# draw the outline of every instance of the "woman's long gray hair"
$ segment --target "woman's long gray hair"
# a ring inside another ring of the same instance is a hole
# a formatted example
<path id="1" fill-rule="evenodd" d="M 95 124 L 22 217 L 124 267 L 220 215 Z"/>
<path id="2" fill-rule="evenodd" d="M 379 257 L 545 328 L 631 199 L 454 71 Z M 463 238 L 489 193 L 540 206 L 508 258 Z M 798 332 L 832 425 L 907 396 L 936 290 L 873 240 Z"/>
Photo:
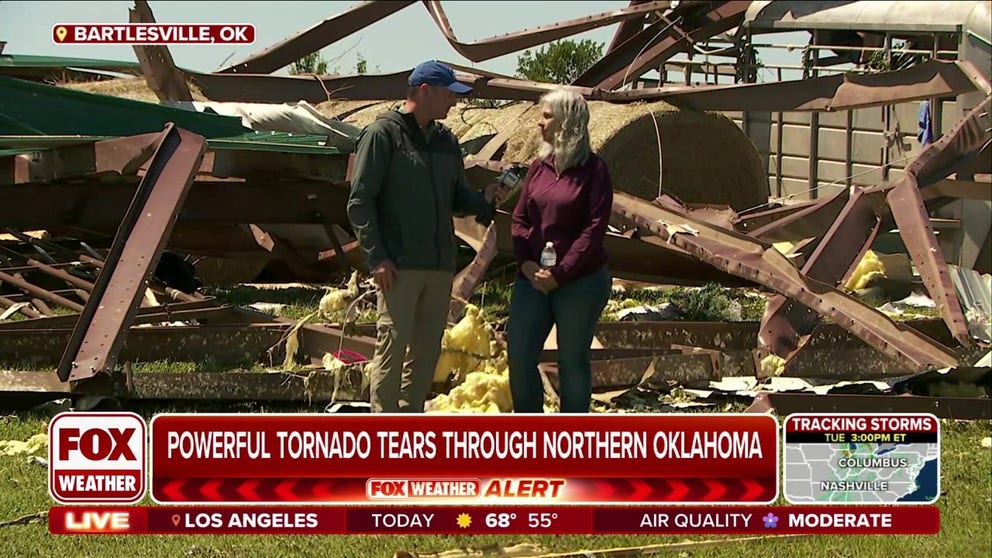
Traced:
<path id="1" fill-rule="evenodd" d="M 558 88 L 542 96 L 539 106 L 548 105 L 557 126 L 552 143 L 543 142 L 539 152 L 541 159 L 554 153 L 556 169 L 560 172 L 585 163 L 591 151 L 588 127 L 589 119 L 589 111 L 587 102 L 582 96 L 570 90 Z"/>

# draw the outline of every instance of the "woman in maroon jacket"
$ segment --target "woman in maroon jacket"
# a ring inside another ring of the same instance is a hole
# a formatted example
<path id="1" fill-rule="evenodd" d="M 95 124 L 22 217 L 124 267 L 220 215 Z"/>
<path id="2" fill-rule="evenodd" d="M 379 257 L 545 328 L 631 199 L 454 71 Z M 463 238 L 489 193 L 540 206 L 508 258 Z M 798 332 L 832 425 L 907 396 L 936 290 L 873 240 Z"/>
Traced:
<path id="1" fill-rule="evenodd" d="M 519 271 L 512 293 L 508 331 L 509 372 L 514 411 L 518 413 L 543 413 L 544 391 L 537 367 L 545 341 L 553 325 L 557 325 L 561 413 L 585 413 L 589 410 L 592 388 L 590 347 L 598 320 L 610 296 L 611 284 L 604 238 L 610 218 L 613 197 L 611 177 L 606 162 L 591 151 L 588 131 L 589 111 L 584 97 L 559 88 L 547 94 L 540 101 L 542 113 L 538 124 L 544 141 L 537 159 L 532 163 L 513 214 L 512 238 Z M 550 242 L 556 258 L 542 262 L 542 253 Z"/>

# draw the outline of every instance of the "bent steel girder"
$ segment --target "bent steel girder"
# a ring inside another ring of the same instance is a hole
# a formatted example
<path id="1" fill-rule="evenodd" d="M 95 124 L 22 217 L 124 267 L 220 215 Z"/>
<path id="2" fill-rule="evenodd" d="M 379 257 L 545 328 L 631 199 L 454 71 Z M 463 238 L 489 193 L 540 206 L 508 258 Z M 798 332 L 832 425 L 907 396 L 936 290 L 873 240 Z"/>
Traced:
<path id="1" fill-rule="evenodd" d="M 652 24 L 605 56 L 575 80 L 572 85 L 594 87 L 606 90 L 616 89 L 654 68 L 677 53 L 691 47 L 693 43 L 702 41 L 737 26 L 742 22 L 750 1 L 732 2 L 713 2 L 685 3 L 670 11 L 668 16 Z M 691 22 L 685 29 L 680 28 L 679 19 Z"/>
<path id="2" fill-rule="evenodd" d="M 830 285 L 806 276 L 783 255 L 769 244 L 745 235 L 706 223 L 687 214 L 666 209 L 620 192 L 614 192 L 614 211 L 723 271 L 751 280 L 797 300 L 804 305 L 815 309 L 880 351 L 911 369 L 920 371 L 938 367 L 956 366 L 958 360 L 947 348 L 903 324 L 897 324 L 884 314 L 868 306 Z"/>
<path id="3" fill-rule="evenodd" d="M 459 41 L 450 25 L 440 2 L 423 0 L 423 4 L 445 38 L 455 51 L 474 62 L 479 62 L 594 29 L 630 20 L 643 19 L 646 14 L 668 8 L 670 1 L 647 2 L 621 9 L 492 37 L 469 43 Z M 405 8 L 415 2 L 405 1 L 363 2 L 331 18 L 325 20 L 264 50 L 222 70 L 217 73 L 267 74 L 286 66 L 306 55 L 313 53 Z"/>
<path id="4" fill-rule="evenodd" d="M 363 2 L 331 18 L 325 20 L 301 32 L 239 62 L 217 72 L 224 74 L 234 73 L 243 74 L 267 74 L 284 67 L 307 55 L 315 52 L 414 3 L 412 0 L 397 0 L 388 2 L 370 1 Z"/>
<path id="5" fill-rule="evenodd" d="M 859 77 L 857 84 L 832 76 L 787 82 L 696 87 L 679 86 L 625 91 L 609 91 L 587 87 L 566 86 L 588 99 L 622 103 L 663 100 L 677 106 L 704 111 L 823 111 L 877 106 L 924 98 L 947 96 L 975 91 L 977 86 L 967 77 L 972 66 L 965 62 L 944 62 L 932 61 L 910 69 Z M 205 73 L 187 72 L 187 77 L 193 79 L 207 98 L 216 101 L 258 102 L 278 103 L 305 100 L 316 104 L 330 99 L 367 100 L 404 99 L 410 70 L 388 74 L 333 76 L 281 76 L 262 74 Z M 474 98 L 535 101 L 544 93 L 559 86 L 553 84 L 527 81 L 455 65 L 456 78 L 474 88 Z"/>
<path id="6" fill-rule="evenodd" d="M 424 4 L 437 26 L 454 50 L 469 60 L 477 63 L 594 29 L 622 22 L 642 20 L 649 13 L 669 8 L 670 1 L 658 1 L 644 2 L 617 10 L 606 12 L 492 37 L 469 43 L 459 41 L 454 34 L 439 0 L 424 0 Z"/>
<path id="7" fill-rule="evenodd" d="M 606 54 L 610 54 L 619 46 L 634 36 L 643 29 L 645 22 L 646 16 L 643 16 L 626 20 L 619 25 L 611 41 L 606 50 Z M 630 0 L 629 6 L 633 7 L 639 5 L 644 4 L 646 0 Z"/>
<path id="8" fill-rule="evenodd" d="M 802 272 L 808 277 L 835 287 L 852 273 L 852 268 L 864 255 L 876 237 L 882 222 L 880 206 L 884 204 L 884 193 L 866 194 L 864 190 L 857 190 L 849 199 L 837 218 L 820 241 L 802 268 Z M 820 314 L 792 298 L 778 295 L 769 301 L 762 321 L 759 337 L 761 347 L 782 358 L 788 360 L 804 347 L 820 319 Z"/>
<path id="9" fill-rule="evenodd" d="M 891 215 L 895 220 L 907 249 L 952 336 L 963 346 L 970 344 L 970 335 L 941 250 L 931 227 L 920 189 L 938 182 L 977 156 L 992 139 L 988 116 L 991 97 L 970 112 L 938 141 L 927 146 L 907 168 L 903 177 L 894 183 L 856 190 L 803 268 L 803 272 L 813 279 L 832 285 L 838 285 L 848 278 L 873 241 L 882 221 Z M 819 314 L 796 300 L 779 295 L 770 301 L 762 322 L 760 341 L 762 347 L 783 358 L 790 359 L 801 349 L 819 321 Z M 830 201 L 810 209 L 825 211 Z"/>

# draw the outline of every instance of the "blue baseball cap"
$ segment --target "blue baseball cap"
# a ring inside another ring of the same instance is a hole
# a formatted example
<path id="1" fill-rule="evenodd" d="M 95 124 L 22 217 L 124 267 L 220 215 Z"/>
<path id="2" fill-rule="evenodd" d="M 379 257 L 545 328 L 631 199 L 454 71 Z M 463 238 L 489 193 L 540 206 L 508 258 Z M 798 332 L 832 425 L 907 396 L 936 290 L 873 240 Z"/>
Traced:
<path id="1" fill-rule="evenodd" d="M 472 87 L 457 81 L 453 71 L 448 65 L 435 60 L 431 60 L 420 64 L 414 69 L 409 78 L 408 83 L 411 86 L 418 86 L 422 84 L 426 84 L 434 86 L 442 86 L 455 93 L 464 95 L 473 92 Z"/>

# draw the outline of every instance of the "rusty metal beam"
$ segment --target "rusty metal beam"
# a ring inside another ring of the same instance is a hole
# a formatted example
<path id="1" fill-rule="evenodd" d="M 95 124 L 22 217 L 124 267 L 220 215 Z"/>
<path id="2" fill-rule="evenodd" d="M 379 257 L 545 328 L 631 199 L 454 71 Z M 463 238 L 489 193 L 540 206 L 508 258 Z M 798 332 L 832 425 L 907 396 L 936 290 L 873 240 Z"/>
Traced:
<path id="1" fill-rule="evenodd" d="M 152 277 L 150 288 L 158 294 L 164 294 L 173 300 L 179 302 L 194 303 L 209 300 L 203 295 L 198 293 L 188 294 L 171 287 L 159 283 Z M 106 265 L 104 260 L 90 256 L 82 253 L 79 257 L 80 262 L 86 264 L 90 265 L 101 271 Z"/>
<path id="2" fill-rule="evenodd" d="M 605 54 L 609 54 L 615 51 L 617 47 L 633 37 L 643 29 L 647 15 L 646 15 L 626 20 L 620 23 L 610 43 L 607 47 Z M 645 0 L 630 0 L 629 6 L 631 7 L 646 3 Z"/>
<path id="3" fill-rule="evenodd" d="M 81 288 L 90 293 L 93 288 L 93 283 L 71 274 L 65 270 L 53 267 L 33 259 L 28 259 L 27 263 L 31 266 L 51 276 L 62 280 L 70 284 Z"/>
<path id="4" fill-rule="evenodd" d="M 61 381 L 49 372 L 28 372 L 22 371 L 0 370 L 0 392 L 35 393 L 69 394 L 70 390 L 68 384 Z"/>
<path id="5" fill-rule="evenodd" d="M 678 353 L 678 351 L 665 348 L 604 348 L 600 349 L 590 349 L 590 361 L 599 361 L 619 359 L 632 359 L 659 356 Z M 550 363 L 557 362 L 559 354 L 558 349 L 544 349 L 541 353 L 540 362 L 545 363 Z"/>
<path id="6" fill-rule="evenodd" d="M 234 182 L 195 181 L 178 216 L 181 223 L 288 224 L 321 224 L 326 221 L 344 224 L 348 222 L 344 201 L 348 194 L 348 187 L 317 182 L 280 181 Z M 0 222 L 22 228 L 52 229 L 62 226 L 72 226 L 85 230 L 111 234 L 119 223 L 119 217 L 126 211 L 138 187 L 130 183 L 67 182 L 55 184 L 27 184 L 0 188 L 0 196 L 6 203 L 0 205 Z"/>
<path id="7" fill-rule="evenodd" d="M 178 70 L 167 46 L 163 45 L 133 45 L 135 54 L 149 89 L 158 97 L 159 101 L 194 101 L 183 73 Z M 135 7 L 129 10 L 129 22 L 134 23 L 154 24 L 156 20 L 146 0 L 135 0 Z"/>
<path id="8" fill-rule="evenodd" d="M 391 74 L 356 75 L 325 77 L 279 76 L 263 74 L 214 74 L 192 73 L 187 74 L 197 85 L 206 97 L 215 101 L 273 103 L 295 102 L 301 100 L 318 103 L 332 99 L 365 100 L 401 99 L 405 97 L 410 70 Z M 474 87 L 473 97 L 515 100 L 537 100 L 542 93 L 554 88 L 553 84 L 533 85 L 521 80 L 493 79 L 482 76 L 457 73 L 458 80 Z"/>
<path id="9" fill-rule="evenodd" d="M 785 215 L 780 218 L 771 220 L 747 232 L 753 237 L 772 242 L 791 241 L 812 237 L 819 238 L 834 223 L 850 200 L 851 190 L 844 189 L 831 196 L 822 198 L 800 206 L 793 211 L 782 211 Z M 739 222 L 736 227 L 742 227 Z"/>
<path id="10" fill-rule="evenodd" d="M 678 285 L 700 286 L 709 282 L 716 282 L 728 286 L 754 286 L 753 282 L 724 272 L 693 257 L 687 252 L 671 244 L 661 242 L 653 243 L 654 237 L 642 240 L 611 233 L 607 233 L 604 239 L 605 248 L 611 259 L 610 269 L 613 276 L 621 279 Z M 496 217 L 497 237 L 500 254 L 513 255 L 512 236 L 510 232 L 512 217 L 508 213 L 498 212 Z M 465 238 L 463 226 L 464 219 L 456 219 L 456 228 L 460 237 Z"/>
<path id="11" fill-rule="evenodd" d="M 673 345 L 682 345 L 731 351 L 753 349 L 757 344 L 760 322 L 702 322 L 680 321 L 646 321 L 642 322 L 602 322 L 597 325 L 596 336 L 608 349 L 644 347 L 669 347 Z M 820 323 L 815 329 L 808 346 L 810 350 L 854 349 L 871 347 L 837 323 Z M 940 343 L 952 343 L 953 339 L 944 323 L 939 318 L 902 322 L 905 326 Z"/>
<path id="12" fill-rule="evenodd" d="M 398 0 L 387 2 L 362 2 L 335 16 L 325 20 L 297 34 L 218 72 L 220 73 L 255 74 L 267 74 L 284 67 L 309 54 L 317 51 L 351 34 L 411 5 L 414 1 Z"/>
<path id="13" fill-rule="evenodd" d="M 698 87 L 667 88 L 671 102 L 681 107 L 709 111 L 758 111 L 781 112 L 804 111 L 836 111 L 887 105 L 924 99 L 933 96 L 950 96 L 975 91 L 976 87 L 968 76 L 975 70 L 971 62 L 931 60 L 903 70 L 866 74 L 839 74 L 802 80 L 784 81 L 766 83 L 704 86 Z M 652 98 L 659 91 L 646 88 L 614 93 L 618 97 L 623 96 L 632 100 Z"/>
<path id="14" fill-rule="evenodd" d="M 214 299 L 204 299 L 191 302 L 181 302 L 161 306 L 140 308 L 132 327 L 136 325 L 166 322 L 179 322 L 196 320 L 202 325 L 252 323 L 233 311 L 234 307 L 227 305 L 218 306 Z M 0 324 L 0 334 L 8 330 L 43 329 L 73 329 L 79 315 L 63 315 L 48 317 L 35 316 L 36 319 L 21 320 Z"/>
<path id="15" fill-rule="evenodd" d="M 30 293 L 21 292 L 19 293 L 7 293 L 5 300 L 8 300 L 16 303 L 25 302 L 30 302 L 36 297 Z M 81 290 L 71 289 L 58 289 L 50 292 L 55 295 L 63 296 L 64 297 L 68 295 L 78 295 L 79 292 L 85 292 Z"/>
<path id="16" fill-rule="evenodd" d="M 26 292 L 74 311 L 79 312 L 83 310 L 83 305 L 41 288 L 30 283 L 21 278 L 10 275 L 0 271 L 0 280 L 8 283 Z"/>
<path id="17" fill-rule="evenodd" d="M 987 398 L 941 397 L 931 397 L 908 395 L 861 395 L 833 394 L 823 395 L 800 393 L 777 393 L 761 392 L 747 412 L 766 412 L 773 409 L 779 415 L 814 412 L 819 413 L 932 413 L 939 418 L 961 420 L 985 420 L 992 419 L 992 402 Z"/>
<path id="18" fill-rule="evenodd" d="M 176 128 L 170 123 L 165 128 L 153 155 L 149 170 L 142 179 L 132 204 L 124 216 L 107 258 L 94 286 L 92 295 L 82 312 L 57 370 L 60 379 L 77 381 L 92 377 L 101 372 L 112 370 L 130 324 L 138 310 L 138 302 L 174 225 L 176 216 L 192 183 L 206 148 L 206 140 L 201 136 Z"/>
<path id="19" fill-rule="evenodd" d="M 234 149 L 207 150 L 198 173 L 211 176 L 224 178 L 242 178 L 250 180 L 293 179 L 330 182 L 336 185 L 345 181 L 350 154 L 343 153 L 339 154 L 288 153 L 272 151 L 261 151 Z"/>
<path id="20" fill-rule="evenodd" d="M 639 55 L 644 53 L 653 43 L 659 41 L 664 34 L 670 30 L 670 23 L 659 20 L 644 27 L 619 44 L 611 45 L 610 51 L 588 69 L 571 84 L 575 86 L 595 87 L 616 72 L 625 70 L 631 66 Z M 671 20 L 680 21 L 693 12 L 699 10 L 700 6 L 691 6 L 687 3 L 683 3 L 677 7 L 667 12 L 667 17 Z"/>
<path id="21" fill-rule="evenodd" d="M 975 86 L 967 77 L 970 66 L 967 62 L 931 61 L 905 70 L 860 76 L 856 80 L 846 81 L 839 75 L 785 82 L 707 86 L 676 86 L 618 91 L 575 85 L 566 87 L 588 99 L 624 103 L 664 100 L 674 105 L 695 110 L 722 111 L 827 111 L 878 106 L 933 96 L 947 96 L 973 91 Z M 216 101 L 279 103 L 303 100 L 317 104 L 329 99 L 364 100 L 402 99 L 405 95 L 409 71 L 386 74 L 312 77 L 257 74 L 214 74 L 188 73 L 206 97 Z M 473 87 L 473 98 L 527 101 L 535 102 L 542 94 L 561 86 L 505 77 L 494 77 L 487 72 L 465 69 L 455 72 L 458 80 Z M 5 168 L 0 158 L 0 173 Z"/>
<path id="22" fill-rule="evenodd" d="M 738 214 L 734 221 L 735 229 L 741 232 L 752 234 L 760 228 L 790 216 L 797 212 L 805 209 L 823 200 L 823 197 L 819 200 L 814 200 L 804 201 L 787 205 L 770 204 L 771 209 L 757 210 Z"/>
<path id="23" fill-rule="evenodd" d="M 682 385 L 693 385 L 706 386 L 710 380 L 720 380 L 719 370 L 715 368 L 709 355 L 693 354 L 669 354 L 660 356 L 591 361 L 593 390 L 603 390 L 635 386 L 640 384 L 650 388 L 661 388 L 669 381 L 677 382 Z M 554 387 L 558 390 L 558 368 L 556 363 L 545 363 L 540 366 Z"/>
<path id="24" fill-rule="evenodd" d="M 601 27 L 633 19 L 642 19 L 649 12 L 665 9 L 671 4 L 667 1 L 647 2 L 621 9 L 492 37 L 469 43 L 459 41 L 450 25 L 440 2 L 424 0 L 425 7 L 443 35 L 455 51 L 474 62 L 479 62 Z M 408 1 L 390 2 L 364 2 L 349 9 L 238 63 L 222 70 L 217 73 L 267 74 L 286 66 L 306 55 L 315 52 L 405 8 L 414 2 Z"/>
<path id="25" fill-rule="evenodd" d="M 440 2 L 435 0 L 424 0 L 424 4 L 436 24 L 445 38 L 455 51 L 473 62 L 480 62 L 602 27 L 631 20 L 643 20 L 644 16 L 651 12 L 667 9 L 670 5 L 670 1 L 632 2 L 629 7 L 515 32 L 484 39 L 471 43 L 460 42 L 455 36 Z"/>
<path id="26" fill-rule="evenodd" d="M 913 176 L 921 189 L 937 182 L 967 167 L 977 159 L 988 164 L 988 150 L 992 137 L 992 96 L 987 96 L 984 101 L 970 111 L 937 141 L 929 145 L 906 167 L 905 172 Z"/>
<path id="27" fill-rule="evenodd" d="M 954 366 L 957 359 L 948 349 L 910 329 L 894 322 L 882 313 L 863 304 L 831 286 L 804 276 L 781 254 L 769 245 L 747 236 L 719 228 L 687 215 L 661 208 L 617 191 L 614 195 L 614 210 L 633 220 L 661 237 L 689 251 L 698 258 L 725 271 L 754 281 L 793 298 L 827 316 L 884 353 L 913 369 Z"/>
<path id="28" fill-rule="evenodd" d="M 992 132 L 984 122 L 991 100 L 986 99 L 935 143 L 929 145 L 907 168 L 903 177 L 895 183 L 856 191 L 803 267 L 803 273 L 809 278 L 834 286 L 838 285 L 850 275 L 873 241 L 882 222 L 891 212 L 913 260 L 955 340 L 964 347 L 970 343 L 970 335 L 941 251 L 934 235 L 916 178 L 923 177 L 922 187 L 944 178 L 976 155 L 992 137 Z M 814 311 L 792 299 L 780 295 L 771 300 L 762 323 L 761 347 L 787 360 L 800 351 L 820 316 Z M 824 209 L 830 206 L 825 204 L 810 212 Z"/>
<path id="29" fill-rule="evenodd" d="M 17 312 L 18 312 L 29 318 L 40 318 L 44 316 L 35 310 L 27 306 L 20 306 Z M 0 306 L 4 311 L 24 303 L 19 302 L 3 296 L 0 296 Z M 17 323 L 15 322 L 5 322 L 8 323 Z M 0 324 L 1 327 L 5 324 Z"/>
<path id="30" fill-rule="evenodd" d="M 835 287 L 852 273 L 853 269 L 868 250 L 878 233 L 882 222 L 880 206 L 885 205 L 882 194 L 868 194 L 858 189 L 850 199 L 802 268 L 802 273 L 807 277 Z M 787 360 L 804 346 L 820 318 L 818 313 L 793 299 L 779 295 L 770 300 L 762 321 L 760 341 L 764 348 Z"/>
<path id="31" fill-rule="evenodd" d="M 612 90 L 634 81 L 644 73 L 654 68 L 677 53 L 686 50 L 695 42 L 699 42 L 737 26 L 743 21 L 744 15 L 751 1 L 738 2 L 724 2 L 688 3 L 683 10 L 682 4 L 667 16 L 674 24 L 662 20 L 650 25 L 616 49 L 615 54 L 605 56 L 574 81 L 573 85 L 595 87 L 606 90 Z M 692 22 L 683 30 L 678 27 L 680 20 Z M 641 37 L 649 37 L 646 42 Z"/>
<path id="32" fill-rule="evenodd" d="M 496 235 L 496 225 L 492 224 L 486 228 L 484 235 L 480 240 L 476 255 L 470 263 L 455 276 L 452 286 L 451 299 L 449 305 L 448 322 L 453 323 L 457 322 L 464 308 L 477 286 L 484 276 L 488 267 L 499 251 Z"/>
<path id="33" fill-rule="evenodd" d="M 317 361 L 326 353 L 331 353 L 341 350 L 348 350 L 356 352 L 371 359 L 374 354 L 376 343 L 376 338 L 371 336 L 358 334 L 351 335 L 337 328 L 325 325 L 311 324 L 306 324 L 299 328 L 299 352 Z M 244 308 L 237 308 L 235 311 L 249 319 L 260 322 L 269 322 L 291 327 L 297 325 L 297 321 L 285 318 L 275 318 L 270 315 Z"/>
<path id="34" fill-rule="evenodd" d="M 273 401 L 323 403 L 332 401 L 367 400 L 361 387 L 361 379 L 352 373 L 339 378 L 336 374 L 323 371 L 310 371 L 306 373 L 272 372 L 162 372 L 133 372 L 128 379 L 126 392 L 119 395 L 130 400 L 238 401 Z M 70 385 L 47 372 L 0 371 L 0 394 L 16 393 L 19 400 L 30 394 L 47 394 L 51 397 L 71 394 Z"/>
<path id="35" fill-rule="evenodd" d="M 241 365 L 267 362 L 267 349 L 278 344 L 287 329 L 283 324 L 236 324 L 229 325 L 171 326 L 143 326 L 130 328 L 126 339 L 119 352 L 120 360 L 126 362 L 146 362 L 163 361 Z M 0 361 L 32 368 L 56 368 L 60 357 L 73 332 L 71 326 L 55 329 L 5 329 L 0 332 Z"/>
<path id="36" fill-rule="evenodd" d="M 944 179 L 926 188 L 923 192 L 924 201 L 928 202 L 942 197 L 988 201 L 992 202 L 992 184 L 985 182 L 980 182 L 968 180 L 952 179 Z"/>
<path id="37" fill-rule="evenodd" d="M 947 268 L 947 263 L 940 248 L 919 190 L 911 174 L 907 173 L 899 184 L 888 193 L 887 200 L 890 207 L 901 237 L 928 291 L 936 303 L 941 316 L 958 342 L 963 346 L 970 346 L 971 338 L 967 323 Z"/>
<path id="38" fill-rule="evenodd" d="M 144 162 L 151 156 L 159 134 L 144 134 L 78 145 L 60 147 L 47 150 L 15 155 L 0 156 L 0 160 L 6 160 L 10 163 L 6 167 L 0 161 L 0 169 L 6 168 L 10 169 L 10 173 L 0 173 L 0 186 L 49 182 L 74 178 L 91 177 L 108 174 L 133 175 Z"/>
<path id="39" fill-rule="evenodd" d="M 55 182 L 66 179 L 110 175 L 135 175 L 145 172 L 159 134 L 144 134 L 67 146 L 58 146 L 34 152 L 15 155 L 0 156 L 0 169 L 9 169 L 6 173 L 0 171 L 0 186 L 38 182 Z M 234 178 L 266 180 L 277 179 L 295 179 L 337 183 L 345 182 L 348 154 L 289 153 L 225 148 L 207 151 L 199 168 L 201 181 Z"/>
<path id="40" fill-rule="evenodd" d="M 274 372 L 173 373 L 167 372 L 131 374 L 128 398 L 142 400 L 236 401 L 292 401 L 312 403 L 325 403 L 333 401 L 367 401 L 367 387 L 362 391 L 361 370 L 349 369 L 346 374 L 339 376 L 334 373 L 316 370 L 304 373 Z"/>

